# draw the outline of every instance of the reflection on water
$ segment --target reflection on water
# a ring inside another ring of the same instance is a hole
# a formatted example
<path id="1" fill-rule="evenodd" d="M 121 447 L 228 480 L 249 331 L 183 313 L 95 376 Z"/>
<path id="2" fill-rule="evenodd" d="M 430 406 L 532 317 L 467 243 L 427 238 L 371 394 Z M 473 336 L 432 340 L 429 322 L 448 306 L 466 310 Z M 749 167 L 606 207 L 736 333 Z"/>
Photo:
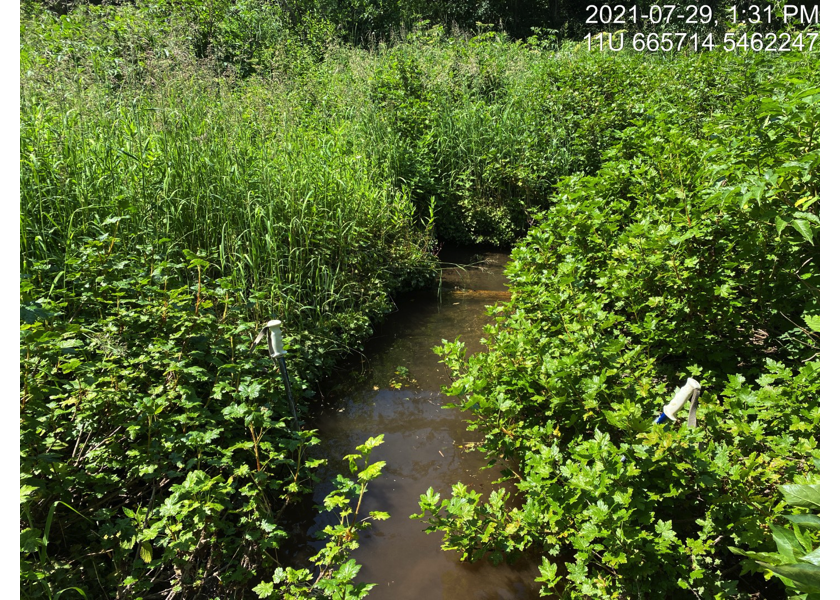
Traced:
<path id="1" fill-rule="evenodd" d="M 365 496 L 362 513 L 380 509 L 392 515 L 388 521 L 378 521 L 360 537 L 361 547 L 352 555 L 363 566 L 357 580 L 378 583 L 369 597 L 375 600 L 490 599 L 538 598 L 538 585 L 532 581 L 539 575 L 536 565 L 522 560 L 517 565 L 461 564 L 458 553 L 440 550 L 442 533 L 424 534 L 424 523 L 408 517 L 419 510 L 418 499 L 430 486 L 446 497 L 454 483 L 461 481 L 487 497 L 499 475 L 499 468 L 480 470 L 486 464 L 479 453 L 464 450 L 480 436 L 467 430 L 461 411 L 441 407 L 451 401 L 438 390 L 449 381 L 447 372 L 431 349 L 443 339 L 453 340 L 459 335 L 470 353 L 481 349 L 482 328 L 490 321 L 484 306 L 509 298 L 502 270 L 509 256 L 498 253 L 484 253 L 483 262 L 467 269 L 451 268 L 445 269 L 440 292 L 401 299 L 398 312 L 392 315 L 365 349 L 365 356 L 349 363 L 336 392 L 329 394 L 322 409 L 314 409 L 309 422 L 321 431 L 322 450 L 333 469 L 342 463 L 342 458 L 369 437 L 384 433 L 384 444 L 373 451 L 373 460 L 384 460 L 387 464 L 381 477 L 373 482 Z M 331 490 L 326 483 L 315 489 L 316 500 L 320 500 Z M 477 262 L 464 255 L 447 259 L 459 263 Z M 315 532 L 327 522 L 320 516 L 309 530 Z M 512 481 L 500 485 L 512 491 Z"/>

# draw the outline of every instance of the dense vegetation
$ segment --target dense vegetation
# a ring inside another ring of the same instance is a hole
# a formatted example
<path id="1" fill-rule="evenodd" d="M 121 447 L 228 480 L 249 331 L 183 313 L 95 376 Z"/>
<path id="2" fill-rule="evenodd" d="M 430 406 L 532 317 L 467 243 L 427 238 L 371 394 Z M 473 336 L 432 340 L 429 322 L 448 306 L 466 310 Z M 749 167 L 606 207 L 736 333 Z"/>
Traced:
<path id="1" fill-rule="evenodd" d="M 568 2 L 535 3 L 518 11 L 494 1 L 482 6 L 519 39 L 499 31 L 467 4 L 204 2 L 164 0 L 111 6 L 23 4 L 21 19 L 21 585 L 25 597 L 251 597 L 362 597 L 370 587 L 351 582 L 360 569 L 349 556 L 361 527 L 360 498 L 384 465 L 369 460 L 380 438 L 361 446 L 322 508 L 337 513 L 311 571 L 292 557 L 296 504 L 308 501 L 319 463 L 310 457 L 318 432 L 295 430 L 277 367 L 253 341 L 266 319 L 283 319 L 292 390 L 306 421 L 306 401 L 342 354 L 359 348 L 399 293 L 433 280 L 439 243 L 514 244 L 513 301 L 494 310 L 499 322 L 489 333 L 490 352 L 465 361 L 457 343 L 443 351 L 456 377 L 453 387 L 485 433 L 488 457 L 512 460 L 524 507 L 511 508 L 498 493 L 486 503 L 462 486 L 444 507 L 432 492 L 421 503 L 452 546 L 471 558 L 542 554 L 545 589 L 590 597 L 656 594 L 690 588 L 702 597 L 735 596 L 742 552 L 750 569 L 774 568 L 786 577 L 819 542 L 811 520 L 795 515 L 790 529 L 781 529 L 779 493 L 799 494 L 811 482 L 819 446 L 819 59 L 814 55 L 592 53 L 529 25 L 547 10 L 568 25 L 563 35 L 583 32 Z M 688 373 L 705 387 L 698 429 L 651 429 L 653 415 Z M 420 17 L 447 24 L 402 27 Z M 773 556 L 770 530 L 786 551 Z"/>
<path id="2" fill-rule="evenodd" d="M 432 490 L 420 501 L 434 528 L 446 532 L 446 547 L 461 549 L 467 557 L 500 557 L 536 548 L 544 558 L 541 572 L 545 590 L 566 591 L 572 597 L 660 597 L 690 589 L 698 597 L 743 598 L 756 590 L 739 585 L 740 559 L 726 548 L 771 550 L 769 531 L 794 563 L 814 548 L 813 540 L 797 530 L 798 538 L 776 526 L 786 508 L 776 490 L 781 484 L 813 484 L 819 452 L 819 94 L 816 61 L 767 61 L 754 57 L 741 63 L 732 83 L 745 91 L 738 100 L 703 119 L 659 102 L 623 131 L 594 176 L 573 175 L 558 182 L 554 203 L 513 252 L 511 302 L 494 309 L 498 323 L 487 331 L 490 351 L 464 360 L 462 344 L 450 341 L 439 350 L 454 373 L 450 393 L 475 415 L 474 425 L 485 433 L 484 452 L 511 461 L 510 475 L 525 499 L 522 508 L 511 506 L 510 492 L 481 501 L 477 493 L 457 485 L 448 501 Z M 704 386 L 698 428 L 652 426 L 653 419 L 688 375 Z M 790 588 L 814 592 L 813 564 L 816 551 Z M 726 67 L 711 55 L 703 66 L 709 76 Z"/>
<path id="3" fill-rule="evenodd" d="M 474 28 L 478 23 L 495 25 L 517 39 L 526 39 L 538 31 L 559 39 L 579 39 L 588 33 L 597 33 L 603 29 L 594 19 L 589 3 L 572 0 L 533 0 L 525 3 L 512 0 L 484 0 L 480 3 L 461 0 L 436 0 L 431 2 L 420 0 L 283 0 L 279 2 L 267 2 L 263 0 L 165 0 L 160 3 L 168 14 L 184 11 L 189 15 L 187 21 L 194 29 L 194 48 L 200 56 L 211 56 L 249 68 L 246 64 L 258 62 L 292 36 L 307 42 L 333 36 L 350 43 L 366 43 L 373 39 L 386 37 L 420 22 L 439 24 L 449 32 Z M 74 7 L 87 4 L 130 4 L 127 0 L 39 0 L 59 14 L 67 14 Z M 751 0 L 706 0 L 702 5 L 710 7 L 716 15 L 725 15 L 734 5 L 744 10 L 755 2 Z M 653 0 L 639 0 L 633 3 L 601 2 L 596 6 L 623 4 L 625 8 L 636 7 L 638 14 L 647 13 L 652 5 L 661 4 Z M 683 19 L 668 26 L 661 22 L 648 30 L 666 28 L 682 31 L 693 30 L 694 26 Z M 683 10 L 689 6 L 699 6 L 691 0 L 670 0 L 667 4 Z M 804 0 L 797 4 L 811 9 L 819 4 L 818 0 Z M 719 22 L 718 27 L 725 29 L 725 23 Z M 777 8 L 783 3 L 774 1 Z M 26 0 L 30 5 L 37 0 Z"/>

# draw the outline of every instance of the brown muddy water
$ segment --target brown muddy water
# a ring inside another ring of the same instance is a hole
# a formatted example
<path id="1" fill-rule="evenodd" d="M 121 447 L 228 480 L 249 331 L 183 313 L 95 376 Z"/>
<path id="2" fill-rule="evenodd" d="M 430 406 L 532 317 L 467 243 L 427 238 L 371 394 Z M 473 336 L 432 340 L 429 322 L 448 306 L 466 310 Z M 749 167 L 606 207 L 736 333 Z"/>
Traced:
<path id="1" fill-rule="evenodd" d="M 481 342 L 484 327 L 490 320 L 484 307 L 509 298 L 503 269 L 510 256 L 496 252 L 463 252 L 441 256 L 443 261 L 473 265 L 467 268 L 444 268 L 439 291 L 397 299 L 398 310 L 381 325 L 361 356 L 349 361 L 333 381 L 338 384 L 319 407 L 313 404 L 307 425 L 320 429 L 321 452 L 334 470 L 369 437 L 384 434 L 384 444 L 374 450 L 371 460 L 387 462 L 381 477 L 373 481 L 365 495 L 361 514 L 374 510 L 389 512 L 391 519 L 376 522 L 360 535 L 360 548 L 352 556 L 363 566 L 356 580 L 378 583 L 369 596 L 372 600 L 398 599 L 491 600 L 538 598 L 539 585 L 533 582 L 539 574 L 536 564 L 523 559 L 515 565 L 459 562 L 459 553 L 441 551 L 442 533 L 424 533 L 425 523 L 408 517 L 419 511 L 418 499 L 429 487 L 449 498 L 452 485 L 460 481 L 486 496 L 496 487 L 504 487 L 513 492 L 513 483 L 493 484 L 500 476 L 500 468 L 481 470 L 486 464 L 480 453 L 466 450 L 480 438 L 478 432 L 467 432 L 465 416 L 459 410 L 441 408 L 450 401 L 439 389 L 450 382 L 447 371 L 432 350 L 443 339 L 454 340 L 459 335 L 470 353 L 485 349 Z M 313 534 L 331 521 L 323 514 L 313 522 L 308 533 Z M 326 482 L 315 488 L 315 502 L 322 500 L 332 487 Z"/>

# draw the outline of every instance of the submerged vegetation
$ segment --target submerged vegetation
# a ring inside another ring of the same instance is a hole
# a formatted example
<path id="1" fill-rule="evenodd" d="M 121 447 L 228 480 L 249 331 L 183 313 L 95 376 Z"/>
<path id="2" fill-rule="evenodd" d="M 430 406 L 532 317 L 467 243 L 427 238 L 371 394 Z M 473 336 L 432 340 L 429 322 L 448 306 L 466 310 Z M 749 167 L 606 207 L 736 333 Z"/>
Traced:
<path id="1" fill-rule="evenodd" d="M 371 439 L 349 458 L 353 478 L 340 478 L 323 506 L 337 515 L 310 570 L 293 556 L 294 505 L 309 500 L 320 462 L 309 456 L 318 432 L 295 429 L 277 367 L 253 341 L 266 319 L 282 319 L 292 388 L 306 423 L 306 401 L 342 355 L 360 348 L 399 293 L 432 283 L 440 243 L 514 245 L 510 302 L 491 309 L 497 323 L 487 330 L 488 352 L 465 359 L 461 344 L 447 342 L 439 351 L 454 375 L 450 392 L 484 434 L 488 459 L 509 461 L 512 486 L 487 499 L 459 484 L 448 500 L 431 490 L 419 503 L 431 528 L 468 559 L 539 555 L 544 593 L 584 598 L 657 597 L 745 598 L 754 593 L 811 593 L 819 561 L 819 517 L 796 511 L 819 509 L 819 53 L 602 53 L 546 30 L 521 31 L 542 8 L 506 20 L 519 39 L 473 20 L 468 30 L 425 23 L 384 32 L 402 18 L 429 16 L 411 2 L 353 13 L 359 30 L 342 29 L 338 3 L 307 11 L 296 3 L 160 1 L 102 6 L 24 3 L 21 14 L 21 589 L 26 598 L 365 597 L 371 586 L 353 582 L 360 568 L 349 555 L 364 524 L 360 497 L 384 465 L 371 461 L 381 437 Z M 698 428 L 651 426 L 660 408 L 689 375 L 703 384 Z M 434 22 L 469 10 L 449 7 Z M 561 1 L 555 14 L 575 12 Z M 766 584 L 758 571 L 779 576 Z"/>

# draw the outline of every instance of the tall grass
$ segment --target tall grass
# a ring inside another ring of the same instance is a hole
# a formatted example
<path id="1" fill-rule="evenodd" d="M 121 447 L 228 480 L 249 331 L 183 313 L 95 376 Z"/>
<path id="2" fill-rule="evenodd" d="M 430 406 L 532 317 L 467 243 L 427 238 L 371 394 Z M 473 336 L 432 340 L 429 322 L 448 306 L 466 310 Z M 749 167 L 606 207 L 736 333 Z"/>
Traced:
<path id="1" fill-rule="evenodd" d="M 61 260 L 80 239 L 116 229 L 133 244 L 164 244 L 203 253 L 215 276 L 230 277 L 245 299 L 254 289 L 268 294 L 268 313 L 320 324 L 347 310 L 359 310 L 428 269 L 429 224 L 442 241 L 512 244 L 547 206 L 557 179 L 572 173 L 594 173 L 622 129 L 661 110 L 675 110 L 696 131 L 763 72 L 750 66 L 766 58 L 734 59 L 722 56 L 641 57 L 638 53 L 591 53 L 574 44 L 552 51 L 508 40 L 495 32 L 447 38 L 439 27 L 415 30 L 366 49 L 334 45 L 326 47 L 321 61 L 298 61 L 291 69 L 286 45 L 266 53 L 261 75 L 245 79 L 219 74 L 218 65 L 190 55 L 189 23 L 126 6 L 82 9 L 60 19 L 44 13 L 26 17 L 22 25 L 21 149 L 22 261 Z"/>
<path id="2" fill-rule="evenodd" d="M 358 275 L 371 273 L 368 265 L 379 251 L 378 269 L 388 264 L 383 258 L 408 244 L 418 248 L 422 236 L 412 229 L 412 206 L 403 192 L 383 186 L 366 154 L 357 148 L 358 136 L 346 123 L 313 123 L 296 116 L 278 89 L 277 95 L 191 79 L 181 79 L 132 97 L 87 92 L 52 104 L 24 102 L 22 112 L 22 245 L 24 260 L 46 259 L 72 250 L 75 241 L 107 231 L 109 217 L 125 216 L 119 223 L 120 234 L 135 244 L 169 244 L 207 253 L 219 276 L 231 276 L 242 289 L 266 288 L 286 311 L 316 317 L 342 310 L 364 293 Z"/>

